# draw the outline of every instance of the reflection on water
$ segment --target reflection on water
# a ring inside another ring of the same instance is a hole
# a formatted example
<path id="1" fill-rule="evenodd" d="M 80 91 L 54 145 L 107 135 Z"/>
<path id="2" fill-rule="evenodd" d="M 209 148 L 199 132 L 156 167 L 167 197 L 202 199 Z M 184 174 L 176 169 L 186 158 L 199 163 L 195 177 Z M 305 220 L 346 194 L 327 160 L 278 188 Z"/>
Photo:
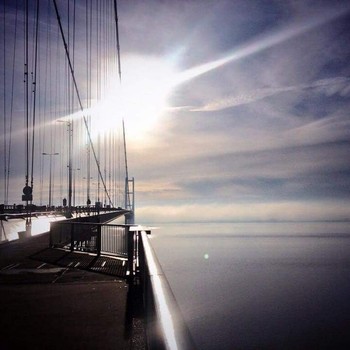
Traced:
<path id="1" fill-rule="evenodd" d="M 0 228 L 0 233 L 1 241 L 7 240 L 10 241 L 18 239 L 19 237 L 18 233 L 26 230 L 26 223 L 25 219 L 11 219 L 8 221 L 2 221 Z M 66 218 L 63 216 L 54 216 L 50 215 L 48 216 L 42 216 L 37 218 L 35 217 L 32 218 L 32 224 L 31 235 L 34 236 L 49 231 L 50 227 L 50 222 L 63 220 Z"/>
<path id="2" fill-rule="evenodd" d="M 160 229 L 152 231 L 151 241 L 196 343 L 199 349 L 286 349 L 339 348 L 340 343 L 346 343 L 350 349 L 349 321 L 350 307 L 350 223 L 279 223 L 160 225 Z"/>

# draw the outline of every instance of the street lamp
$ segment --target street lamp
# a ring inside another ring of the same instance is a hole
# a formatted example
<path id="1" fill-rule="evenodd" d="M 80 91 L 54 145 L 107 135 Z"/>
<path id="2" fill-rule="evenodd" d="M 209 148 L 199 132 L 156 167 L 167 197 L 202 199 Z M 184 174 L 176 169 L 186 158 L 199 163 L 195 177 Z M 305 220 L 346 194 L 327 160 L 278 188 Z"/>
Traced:
<path id="1" fill-rule="evenodd" d="M 63 123 L 67 123 L 66 124 L 68 128 L 68 138 L 69 136 L 68 143 L 68 193 L 68 205 L 69 209 L 71 209 L 72 201 L 72 156 L 73 148 L 72 150 L 73 144 L 73 120 L 61 120 L 59 119 L 55 121 L 58 122 Z"/>
<path id="2" fill-rule="evenodd" d="M 87 180 L 87 199 L 86 203 L 88 207 L 89 207 L 91 203 L 90 194 L 90 180 L 94 178 L 92 177 L 84 177 L 82 178 Z"/>
<path id="3" fill-rule="evenodd" d="M 43 152 L 42 155 L 46 155 L 50 157 L 49 170 L 49 201 L 48 205 L 50 209 L 52 205 L 51 197 L 52 191 L 52 156 L 59 155 L 59 153 L 47 153 Z"/>
<path id="4" fill-rule="evenodd" d="M 76 185 L 76 171 L 80 171 L 82 169 L 78 168 L 76 169 L 71 169 L 74 171 L 73 182 L 73 207 L 75 207 L 75 203 L 76 187 L 75 189 Z"/>

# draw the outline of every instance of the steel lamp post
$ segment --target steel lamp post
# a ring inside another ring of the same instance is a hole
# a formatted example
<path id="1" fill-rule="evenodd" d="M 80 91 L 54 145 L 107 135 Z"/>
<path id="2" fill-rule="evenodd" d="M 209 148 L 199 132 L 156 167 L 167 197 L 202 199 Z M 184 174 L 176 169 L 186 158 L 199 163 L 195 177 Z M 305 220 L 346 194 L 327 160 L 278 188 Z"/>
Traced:
<path id="1" fill-rule="evenodd" d="M 52 205 L 52 156 L 59 155 L 59 153 L 48 153 L 44 152 L 41 154 L 45 156 L 49 156 L 50 161 L 49 164 L 49 201 L 48 205 L 50 209 Z"/>

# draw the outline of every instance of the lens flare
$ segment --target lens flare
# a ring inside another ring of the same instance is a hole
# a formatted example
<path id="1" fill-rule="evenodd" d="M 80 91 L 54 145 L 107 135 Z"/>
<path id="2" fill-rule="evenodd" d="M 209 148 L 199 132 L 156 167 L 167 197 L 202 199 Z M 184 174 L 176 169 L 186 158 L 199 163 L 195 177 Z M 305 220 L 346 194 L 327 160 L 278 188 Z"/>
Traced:
<path id="1" fill-rule="evenodd" d="M 171 82 L 174 80 L 175 72 L 174 68 L 167 62 L 155 57 L 141 57 L 134 56 L 126 58 L 123 73 L 124 71 L 122 84 L 116 83 L 109 91 L 106 97 L 101 101 L 90 111 L 92 116 L 92 135 L 104 133 L 115 128 L 120 127 L 120 121 L 124 119 L 128 132 L 128 137 L 137 138 L 143 138 L 152 129 L 162 113 L 168 108 L 168 101 L 172 88 Z"/>

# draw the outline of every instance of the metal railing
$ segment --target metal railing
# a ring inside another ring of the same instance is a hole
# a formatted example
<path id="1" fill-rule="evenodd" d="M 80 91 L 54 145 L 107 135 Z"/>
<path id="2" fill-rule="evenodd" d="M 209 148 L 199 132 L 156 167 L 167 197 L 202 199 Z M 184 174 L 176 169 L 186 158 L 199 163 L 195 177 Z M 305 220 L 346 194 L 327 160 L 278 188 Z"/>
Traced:
<path id="1" fill-rule="evenodd" d="M 136 284 L 140 283 L 143 292 L 144 308 L 146 320 L 146 329 L 148 349 L 161 350 L 195 350 L 196 348 L 178 305 L 166 277 L 150 244 L 147 232 L 132 225 L 118 225 L 94 223 L 68 222 L 56 222 L 51 224 L 50 237 L 50 246 L 74 251 L 78 250 L 96 254 L 108 254 L 127 258 L 127 267 L 129 279 L 129 283 Z"/>
<path id="2" fill-rule="evenodd" d="M 188 328 L 184 320 L 180 309 L 165 275 L 151 246 L 146 231 L 138 231 L 138 237 L 139 247 L 138 251 L 139 271 L 139 276 L 143 289 L 145 305 L 147 342 L 148 344 L 148 349 L 165 350 L 195 350 L 196 348 Z"/>
<path id="3" fill-rule="evenodd" d="M 127 226 L 105 224 L 100 226 L 101 228 L 101 250 L 100 248 L 101 253 L 108 254 L 116 255 L 120 256 L 127 257 L 128 253 L 128 235 L 129 227 Z"/>
<path id="4" fill-rule="evenodd" d="M 55 206 L 49 207 L 45 206 L 27 205 L 29 206 L 21 205 L 8 205 L 0 204 L 0 220 L 6 220 L 19 218 L 34 217 L 53 215 L 60 216 L 65 216 L 66 218 L 70 218 L 77 217 L 77 218 L 94 216 L 112 214 L 116 217 L 128 214 L 130 211 L 120 208 L 121 207 L 116 208 L 92 206 L 79 206 L 68 208 L 69 207 Z"/>
<path id="5" fill-rule="evenodd" d="M 71 222 L 63 221 L 61 222 L 52 222 L 50 225 L 50 247 L 66 249 L 72 251 L 80 251 L 100 255 L 101 253 L 126 258 L 127 258 L 135 253 L 129 247 L 133 248 L 134 232 L 129 233 L 129 225 L 118 225 L 101 223 L 79 222 Z"/>

